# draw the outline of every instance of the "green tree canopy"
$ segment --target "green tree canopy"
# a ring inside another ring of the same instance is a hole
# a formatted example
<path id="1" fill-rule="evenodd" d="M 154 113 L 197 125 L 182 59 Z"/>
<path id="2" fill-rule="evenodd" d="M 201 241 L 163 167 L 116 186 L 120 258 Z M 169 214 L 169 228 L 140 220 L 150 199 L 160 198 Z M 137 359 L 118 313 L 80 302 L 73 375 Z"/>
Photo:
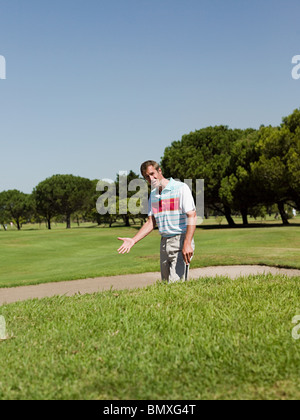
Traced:
<path id="1" fill-rule="evenodd" d="M 261 127 L 257 144 L 257 150 L 260 156 L 257 162 L 252 163 L 251 167 L 262 201 L 269 204 L 276 203 L 282 218 L 284 224 L 288 224 L 288 219 L 283 205 L 287 203 L 300 210 L 300 111 L 296 110 L 292 115 L 284 118 L 281 127 Z"/>
<path id="2" fill-rule="evenodd" d="M 50 229 L 50 219 L 55 215 L 64 215 L 66 219 L 67 228 L 71 228 L 71 215 L 80 210 L 87 210 L 90 205 L 90 199 L 94 192 L 93 189 L 93 182 L 86 178 L 70 175 L 55 175 L 40 183 L 34 190 L 34 195 L 36 199 L 36 205 L 38 209 L 48 221 L 48 226 Z"/>
<path id="3" fill-rule="evenodd" d="M 117 174 L 116 181 L 115 181 L 117 196 L 117 211 L 119 215 L 123 220 L 126 226 L 130 226 L 130 218 L 134 218 L 134 216 L 143 219 L 145 216 L 141 214 L 141 212 L 137 215 L 130 212 L 129 200 L 136 194 L 136 191 L 132 191 L 130 187 L 131 182 L 140 180 L 146 186 L 146 181 L 133 171 L 131 169 L 128 174 L 124 175 Z M 137 206 L 141 207 L 143 203 L 138 200 Z M 124 198 L 123 195 L 126 191 L 127 198 Z"/>
<path id="4" fill-rule="evenodd" d="M 220 197 L 220 189 L 224 178 L 228 176 L 233 148 L 237 140 L 243 136 L 243 130 L 231 130 L 226 126 L 218 126 L 204 128 L 183 136 L 181 140 L 173 142 L 171 146 L 166 148 L 161 163 L 163 172 L 166 177 L 178 178 L 182 180 L 187 179 L 205 179 L 205 206 L 224 214 L 229 224 L 235 225 L 231 215 L 231 210 L 228 204 L 228 199 L 224 200 L 222 194 Z"/>
<path id="5" fill-rule="evenodd" d="M 259 198 L 256 186 L 251 169 L 251 164 L 257 160 L 258 160 L 258 154 L 255 147 L 257 140 L 257 131 L 249 129 L 244 131 L 243 137 L 237 139 L 232 148 L 230 163 L 228 167 L 228 175 L 221 180 L 219 195 L 222 201 L 232 209 L 241 213 L 243 218 L 244 225 L 248 225 L 248 219 L 247 219 L 250 209 L 259 204 Z"/>
<path id="6" fill-rule="evenodd" d="M 33 192 L 33 196 L 37 213 L 46 218 L 48 226 L 48 229 L 51 229 L 51 220 L 54 216 L 58 215 L 58 209 L 56 205 L 55 184 L 55 179 L 52 177 L 45 180 L 41 182 L 34 188 Z"/>
<path id="7" fill-rule="evenodd" d="M 0 222 L 3 224 L 12 221 L 16 224 L 18 230 L 20 230 L 23 221 L 29 216 L 30 212 L 30 195 L 24 193 L 17 190 L 8 190 L 0 193 Z"/>

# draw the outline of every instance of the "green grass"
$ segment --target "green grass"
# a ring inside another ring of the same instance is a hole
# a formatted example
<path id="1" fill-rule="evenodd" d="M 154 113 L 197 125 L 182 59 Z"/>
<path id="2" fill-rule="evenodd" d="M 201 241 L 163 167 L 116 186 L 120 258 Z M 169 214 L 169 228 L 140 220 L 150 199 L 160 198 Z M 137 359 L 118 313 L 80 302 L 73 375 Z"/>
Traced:
<path id="1" fill-rule="evenodd" d="M 138 228 L 115 227 L 111 228 L 83 227 L 67 230 L 63 225 L 50 230 L 25 227 L 23 231 L 10 230 L 6 232 L 0 230 L 0 245 L 1 249 L 0 260 L 0 287 L 8 287 L 102 276 L 160 271 L 159 258 L 159 245 L 160 239 L 158 231 L 154 232 L 134 247 L 130 254 L 120 255 L 116 252 L 121 243 L 117 240 L 118 236 L 134 236 Z M 297 223 L 293 226 L 285 227 L 279 225 L 266 225 L 247 228 L 238 227 L 234 229 L 223 226 L 208 226 L 204 224 L 196 230 L 195 238 L 196 246 L 196 252 L 192 264 L 192 268 L 217 265 L 256 264 L 300 268 L 300 227 Z"/>
<path id="2" fill-rule="evenodd" d="M 292 339 L 293 317 L 300 314 L 300 278 L 289 278 L 281 276 L 254 276 L 233 281 L 227 278 L 205 279 L 172 285 L 158 284 L 145 289 L 116 292 L 111 291 L 92 295 L 34 300 L 2 306 L 0 312 L 6 319 L 8 333 L 15 337 L 0 343 L 0 362 L 1 368 L 0 399 L 167 399 L 300 399 L 300 342 Z"/>

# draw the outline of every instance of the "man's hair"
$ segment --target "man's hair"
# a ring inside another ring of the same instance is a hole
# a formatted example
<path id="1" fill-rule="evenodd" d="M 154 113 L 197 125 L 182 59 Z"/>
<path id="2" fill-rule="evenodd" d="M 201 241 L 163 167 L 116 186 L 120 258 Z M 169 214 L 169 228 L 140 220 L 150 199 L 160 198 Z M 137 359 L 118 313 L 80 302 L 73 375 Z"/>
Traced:
<path id="1" fill-rule="evenodd" d="M 160 169 L 160 165 L 155 161 L 151 160 L 147 160 L 149 161 L 144 162 L 141 166 L 140 170 L 143 177 L 144 177 L 145 173 L 146 173 L 147 169 L 149 166 L 153 166 L 156 170 L 158 170 Z"/>

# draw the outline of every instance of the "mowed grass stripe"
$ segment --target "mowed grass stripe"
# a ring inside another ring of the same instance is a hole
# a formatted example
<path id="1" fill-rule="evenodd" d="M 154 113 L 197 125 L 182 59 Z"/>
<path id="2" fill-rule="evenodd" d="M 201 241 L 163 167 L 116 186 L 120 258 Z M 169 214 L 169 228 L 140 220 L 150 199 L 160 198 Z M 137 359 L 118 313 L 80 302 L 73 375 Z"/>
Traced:
<path id="1" fill-rule="evenodd" d="M 0 275 L 0 287 L 11 287 L 15 286 L 80 279 L 84 278 L 160 271 L 159 252 L 160 237 L 157 230 L 134 247 L 130 254 L 120 255 L 116 252 L 121 243 L 117 240 L 117 236 L 126 237 L 134 237 L 137 228 L 91 228 L 55 229 L 51 231 L 43 230 L 32 230 L 0 232 L 0 244 L 1 248 L 0 261 L 1 270 Z M 262 228 L 209 229 L 198 228 L 195 235 L 196 251 L 192 264 L 192 268 L 221 265 L 258 264 L 295 268 L 300 268 L 300 227 L 296 225 L 288 227 L 279 226 Z"/>

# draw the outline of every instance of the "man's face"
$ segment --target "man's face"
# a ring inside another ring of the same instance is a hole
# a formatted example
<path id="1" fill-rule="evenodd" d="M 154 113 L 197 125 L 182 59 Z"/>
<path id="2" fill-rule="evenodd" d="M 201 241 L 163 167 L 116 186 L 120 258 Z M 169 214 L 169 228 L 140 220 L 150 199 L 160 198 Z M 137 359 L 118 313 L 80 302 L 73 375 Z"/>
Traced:
<path id="1" fill-rule="evenodd" d="M 148 166 L 144 176 L 147 182 L 154 188 L 158 188 L 161 184 L 161 182 L 163 178 L 162 172 L 160 168 L 157 170 L 151 165 L 152 166 Z"/>

